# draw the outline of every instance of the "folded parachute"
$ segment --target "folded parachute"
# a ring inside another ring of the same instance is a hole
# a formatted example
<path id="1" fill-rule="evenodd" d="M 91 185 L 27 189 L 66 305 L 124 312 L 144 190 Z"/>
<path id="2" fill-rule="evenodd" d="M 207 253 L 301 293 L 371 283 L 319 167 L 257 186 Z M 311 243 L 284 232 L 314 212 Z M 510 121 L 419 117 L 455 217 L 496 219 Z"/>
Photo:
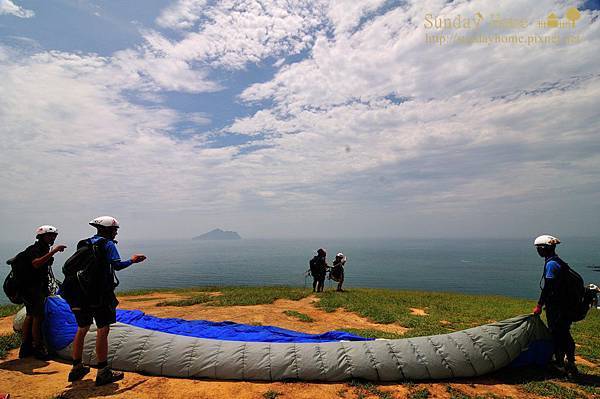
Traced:
<path id="1" fill-rule="evenodd" d="M 337 381 L 355 378 L 377 381 L 389 381 L 470 377 L 485 374 L 512 365 L 545 364 L 551 355 L 552 347 L 548 330 L 538 316 L 526 315 L 495 323 L 443 335 L 391 340 L 371 340 L 346 333 L 334 331 L 317 335 L 306 334 L 270 326 L 251 326 L 229 322 L 219 323 L 156 318 L 137 311 L 118 310 L 117 323 L 110 326 L 108 363 L 116 369 L 162 376 L 240 380 L 276 380 L 293 379 L 309 381 Z M 76 326 L 74 318 L 65 302 L 60 297 L 50 297 L 46 304 L 45 337 L 50 347 L 62 358 L 69 359 Z M 84 342 L 84 362 L 95 366 L 95 327 L 93 324 Z M 15 319 L 15 329 L 19 329 L 24 314 L 19 314 Z"/>

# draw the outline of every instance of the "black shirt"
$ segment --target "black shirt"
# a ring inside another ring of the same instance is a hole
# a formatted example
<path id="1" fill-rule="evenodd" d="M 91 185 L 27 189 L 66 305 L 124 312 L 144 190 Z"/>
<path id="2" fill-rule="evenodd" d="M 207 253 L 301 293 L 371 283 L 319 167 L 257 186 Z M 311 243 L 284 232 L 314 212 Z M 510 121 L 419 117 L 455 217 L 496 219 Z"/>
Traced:
<path id="1" fill-rule="evenodd" d="M 34 288 L 47 287 L 49 282 L 49 269 L 53 263 L 54 259 L 52 257 L 45 263 L 36 269 L 32 264 L 33 260 L 41 257 L 49 253 L 50 249 L 49 245 L 42 241 L 38 240 L 33 244 L 28 247 L 22 253 L 23 258 L 21 264 L 23 268 L 21 276 L 23 276 L 23 282 L 27 287 Z"/>

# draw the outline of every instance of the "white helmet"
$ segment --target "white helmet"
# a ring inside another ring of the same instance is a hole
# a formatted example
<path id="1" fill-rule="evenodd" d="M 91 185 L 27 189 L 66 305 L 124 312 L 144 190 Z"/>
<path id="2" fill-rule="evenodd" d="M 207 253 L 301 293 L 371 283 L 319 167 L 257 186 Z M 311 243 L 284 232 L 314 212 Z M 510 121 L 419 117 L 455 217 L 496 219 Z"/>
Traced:
<path id="1" fill-rule="evenodd" d="M 341 253 L 337 253 L 336 257 L 341 258 L 345 257 L 344 256 L 344 254 L 340 252 Z"/>
<path id="2" fill-rule="evenodd" d="M 58 234 L 58 231 L 56 227 L 49 225 L 42 225 L 37 228 L 35 232 L 37 236 L 49 233 Z"/>
<path id="3" fill-rule="evenodd" d="M 117 220 L 113 217 L 109 216 L 101 216 L 96 218 L 89 222 L 89 224 L 95 227 L 112 227 L 119 228 L 119 224 Z"/>
<path id="4" fill-rule="evenodd" d="M 549 235 L 541 235 L 534 240 L 534 246 L 545 245 L 555 245 L 560 243 L 559 239 L 553 236 Z"/>

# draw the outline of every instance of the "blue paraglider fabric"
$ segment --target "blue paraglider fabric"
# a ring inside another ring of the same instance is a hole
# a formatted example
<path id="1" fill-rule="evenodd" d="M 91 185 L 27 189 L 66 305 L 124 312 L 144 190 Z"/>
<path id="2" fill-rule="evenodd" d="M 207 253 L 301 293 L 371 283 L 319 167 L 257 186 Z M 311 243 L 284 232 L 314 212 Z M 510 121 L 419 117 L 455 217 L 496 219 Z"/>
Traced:
<path id="1" fill-rule="evenodd" d="M 295 342 L 300 343 L 346 341 L 366 341 L 371 339 L 339 331 L 331 331 L 321 334 L 308 334 L 271 326 L 257 326 L 234 323 L 229 321 L 221 322 L 214 322 L 202 320 L 186 320 L 174 318 L 160 318 L 148 315 L 138 310 L 117 310 L 117 322 L 166 333 L 201 338 L 251 342 Z M 46 316 L 44 322 L 44 334 L 50 348 L 57 350 L 64 348 L 73 341 L 77 328 L 75 318 L 65 300 L 57 296 L 48 298 L 46 302 Z"/>

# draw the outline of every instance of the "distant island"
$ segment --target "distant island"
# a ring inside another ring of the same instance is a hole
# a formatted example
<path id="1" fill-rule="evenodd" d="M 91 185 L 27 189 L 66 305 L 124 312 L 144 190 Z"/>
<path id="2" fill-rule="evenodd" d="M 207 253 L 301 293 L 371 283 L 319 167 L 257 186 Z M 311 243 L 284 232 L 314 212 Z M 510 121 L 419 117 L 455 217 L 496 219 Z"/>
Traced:
<path id="1" fill-rule="evenodd" d="M 201 235 L 191 238 L 194 240 L 238 240 L 242 238 L 237 232 L 233 231 L 225 231 L 218 228 Z"/>

